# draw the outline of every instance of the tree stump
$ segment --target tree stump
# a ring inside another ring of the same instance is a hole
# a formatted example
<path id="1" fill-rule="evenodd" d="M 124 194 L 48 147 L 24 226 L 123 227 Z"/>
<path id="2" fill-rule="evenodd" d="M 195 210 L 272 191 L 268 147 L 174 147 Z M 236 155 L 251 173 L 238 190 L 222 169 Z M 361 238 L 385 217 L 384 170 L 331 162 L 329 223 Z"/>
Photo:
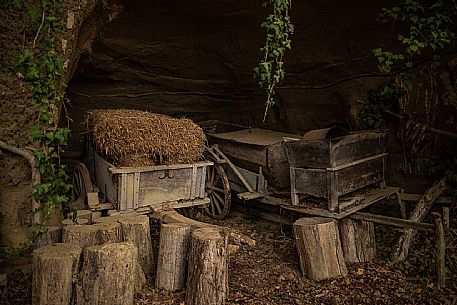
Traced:
<path id="1" fill-rule="evenodd" d="M 123 241 L 132 243 L 138 248 L 138 253 L 139 263 L 145 274 L 150 274 L 152 270 L 153 262 L 153 255 L 149 221 L 149 217 L 144 215 L 133 215 L 129 216 L 125 216 L 118 219 L 121 227 Z"/>
<path id="2" fill-rule="evenodd" d="M 186 224 L 178 223 L 172 223 L 170 224 L 162 224 L 160 231 L 160 238 L 157 264 L 156 287 L 162 289 L 169 291 L 175 291 L 185 288 L 187 269 L 189 245 L 191 226 Z"/>
<path id="3" fill-rule="evenodd" d="M 301 218 L 293 223 L 293 231 L 300 261 L 300 265 L 303 275 L 307 275 L 310 279 L 318 281 L 331 278 L 335 278 L 348 275 L 341 246 L 339 234 L 335 220 L 329 218 L 317 217 L 310 217 L 308 218 Z"/>
<path id="4" fill-rule="evenodd" d="M 88 225 L 89 223 L 90 222 L 86 219 L 75 219 L 76 223 L 71 219 L 64 219 L 61 224 L 62 224 L 63 227 L 73 225 Z"/>
<path id="5" fill-rule="evenodd" d="M 88 220 L 88 223 L 91 224 L 92 222 L 92 212 L 89 210 L 77 210 L 76 212 L 76 216 L 77 220 L 84 219 Z"/>
<path id="6" fill-rule="evenodd" d="M 80 256 L 82 249 L 78 245 L 57 243 L 34 250 L 32 262 L 33 275 L 32 282 L 32 303 L 35 305 L 55 305 L 59 304 L 66 305 L 71 304 L 72 300 L 73 284 L 73 278 L 78 273 Z"/>
<path id="7" fill-rule="evenodd" d="M 38 241 L 35 243 L 34 247 L 37 248 L 52 244 L 59 243 L 61 242 L 62 238 L 62 231 L 61 227 L 55 226 L 49 226 L 51 227 L 47 227 L 47 231 L 46 234 L 43 234 L 42 238 Z"/>
<path id="8" fill-rule="evenodd" d="M 113 243 L 88 247 L 84 251 L 83 266 L 79 276 L 76 292 L 76 305 L 111 305 L 116 304 L 128 305 L 133 304 L 134 295 L 137 259 L 137 251 L 135 246 L 131 243 Z"/>
<path id="9" fill-rule="evenodd" d="M 189 253 L 188 270 L 186 297 L 186 305 L 219 305 L 224 304 L 228 293 L 228 253 L 227 249 L 228 245 L 228 239 L 227 235 L 221 235 L 219 231 L 212 228 L 201 228 L 191 232 L 191 237 Z"/>
<path id="10" fill-rule="evenodd" d="M 374 224 L 368 221 L 354 220 L 347 218 L 344 219 L 340 220 L 339 225 L 341 241 L 345 261 L 349 263 L 362 262 L 367 262 L 375 259 L 376 250 Z"/>
<path id="11" fill-rule="evenodd" d="M 76 244 L 84 248 L 87 247 L 111 242 L 114 243 L 122 241 L 119 223 L 99 223 L 101 224 L 87 225 L 77 225 L 67 226 L 63 228 L 63 235 L 62 239 L 64 243 L 69 243 Z"/>

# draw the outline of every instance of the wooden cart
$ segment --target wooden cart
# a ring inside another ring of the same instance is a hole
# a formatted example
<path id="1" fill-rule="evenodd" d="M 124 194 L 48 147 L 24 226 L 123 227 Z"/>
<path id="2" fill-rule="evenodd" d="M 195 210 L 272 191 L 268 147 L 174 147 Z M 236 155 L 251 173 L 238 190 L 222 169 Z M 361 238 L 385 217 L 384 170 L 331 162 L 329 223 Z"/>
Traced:
<path id="1" fill-rule="evenodd" d="M 230 206 L 230 191 L 236 191 L 238 199 L 245 200 L 256 199 L 262 203 L 278 206 L 295 211 L 301 211 L 307 214 L 338 218 L 342 218 L 366 207 L 382 199 L 398 193 L 398 188 L 385 186 L 385 163 L 386 155 L 384 151 L 385 131 L 368 131 L 349 134 L 328 139 L 304 139 L 303 135 L 291 134 L 262 129 L 247 127 L 215 121 L 208 121 L 200 124 L 207 134 L 209 144 L 207 148 L 208 158 L 212 160 L 222 177 L 212 181 L 227 181 L 219 184 L 213 189 L 209 186 L 210 195 L 210 215 L 222 218 L 227 214 Z"/>
<path id="2" fill-rule="evenodd" d="M 166 165 L 139 167 L 117 167 L 107 161 L 89 146 L 88 153 L 88 168 L 82 163 L 76 164 L 73 176 L 74 184 L 78 196 L 87 200 L 88 207 L 93 210 L 115 209 L 121 211 L 133 210 L 138 212 L 145 213 L 155 210 L 174 208 L 184 208 L 198 206 L 207 206 L 210 201 L 206 194 L 206 180 L 208 167 L 214 164 L 210 161 L 202 161 L 189 164 Z M 103 203 L 99 203 L 99 194 L 101 198 Z M 95 185 L 91 185 L 91 181 L 95 181 Z"/>

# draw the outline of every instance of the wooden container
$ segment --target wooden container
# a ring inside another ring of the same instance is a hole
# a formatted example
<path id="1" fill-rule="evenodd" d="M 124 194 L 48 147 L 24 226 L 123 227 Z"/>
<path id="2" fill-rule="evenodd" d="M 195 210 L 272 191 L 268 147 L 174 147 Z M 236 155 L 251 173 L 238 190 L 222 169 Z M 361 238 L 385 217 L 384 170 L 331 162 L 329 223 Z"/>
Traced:
<path id="1" fill-rule="evenodd" d="M 97 153 L 93 151 L 96 183 L 100 190 L 106 197 L 109 202 L 113 203 L 118 210 L 123 211 L 131 209 L 136 210 L 140 208 L 164 207 L 164 206 L 172 208 L 206 204 L 210 201 L 205 195 L 206 168 L 214 163 L 207 161 L 203 161 L 190 164 L 165 165 L 141 167 L 116 167 L 107 161 Z"/>
<path id="2" fill-rule="evenodd" d="M 260 166 L 267 180 L 268 185 L 278 189 L 290 187 L 289 174 L 289 167 L 286 155 L 281 145 L 284 138 L 300 139 L 301 135 L 290 134 L 272 131 L 263 129 L 242 127 L 237 125 L 227 124 L 220 122 L 216 122 L 213 128 L 208 130 L 216 133 L 206 133 L 211 145 L 217 144 L 222 152 L 237 166 L 254 173 L 258 173 Z"/>
<path id="3" fill-rule="evenodd" d="M 338 212 L 349 206 L 345 202 L 344 206 L 338 201 L 340 197 L 375 183 L 385 184 L 385 163 L 386 159 L 385 146 L 385 131 L 367 131 L 351 134 L 333 139 L 307 140 L 301 140 L 297 141 L 291 140 L 282 143 L 290 165 L 291 197 L 293 206 L 299 204 L 300 194 L 304 194 L 327 199 L 328 211 L 333 212 Z"/>

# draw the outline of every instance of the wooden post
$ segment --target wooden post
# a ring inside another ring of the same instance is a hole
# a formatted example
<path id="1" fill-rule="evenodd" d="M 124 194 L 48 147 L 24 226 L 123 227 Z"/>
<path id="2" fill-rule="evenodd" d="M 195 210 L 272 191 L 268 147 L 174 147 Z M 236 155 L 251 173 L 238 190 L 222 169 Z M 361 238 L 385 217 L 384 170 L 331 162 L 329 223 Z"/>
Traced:
<path id="1" fill-rule="evenodd" d="M 76 305 L 110 305 L 114 304 L 131 305 L 133 304 L 135 285 L 137 259 L 137 248 L 131 243 L 111 243 L 102 245 L 87 247 L 84 251 L 83 266 L 79 276 L 76 292 Z"/>
<path id="2" fill-rule="evenodd" d="M 344 255 L 345 261 L 349 263 L 360 262 L 367 262 L 373 260 L 376 254 L 375 234 L 374 225 L 372 222 L 357 220 L 346 218 L 339 221 L 339 225 L 342 249 Z"/>
<path id="3" fill-rule="evenodd" d="M 302 273 L 311 279 L 317 281 L 331 278 L 335 278 L 348 275 L 341 246 L 338 229 L 335 220 L 329 218 L 317 217 L 311 217 L 307 218 L 301 218 L 293 224 L 293 231 L 299 256 Z"/>
<path id="4" fill-rule="evenodd" d="M 179 223 L 161 224 L 159 249 L 157 265 L 156 288 L 171 291 L 175 291 L 185 288 L 188 263 L 188 256 L 191 227 L 190 225 Z"/>
<path id="5" fill-rule="evenodd" d="M 33 271 L 32 284 L 32 305 L 66 305 L 71 304 L 72 300 L 73 284 L 73 278 L 78 273 L 80 256 L 82 249 L 78 245 L 58 243 L 39 248 L 33 251 L 32 266 Z"/>
<path id="6" fill-rule="evenodd" d="M 445 206 L 442 207 L 443 223 L 446 228 L 449 228 L 450 226 L 450 211 L 449 207 Z"/>
<path id="7" fill-rule="evenodd" d="M 400 214 L 403 219 L 407 219 L 407 216 L 405 202 L 403 202 L 400 196 L 401 193 L 403 193 L 403 189 L 400 191 L 401 192 L 396 194 L 397 198 L 398 206 L 399 204 Z"/>
<path id="8" fill-rule="evenodd" d="M 445 275 L 446 271 L 445 264 L 445 236 L 442 219 L 440 214 L 436 213 L 432 213 L 434 218 L 435 226 L 435 240 L 436 238 L 435 247 L 435 256 L 437 276 L 437 286 L 440 290 L 440 288 L 445 288 Z"/>
<path id="9" fill-rule="evenodd" d="M 431 209 L 436 199 L 442 195 L 446 188 L 445 180 L 444 178 L 434 183 L 435 184 L 430 188 L 429 188 L 419 201 L 408 219 L 412 221 L 418 222 L 422 221 L 425 216 Z M 416 230 L 410 229 L 405 229 L 403 234 L 400 237 L 396 245 L 391 259 L 395 262 L 399 262 L 404 260 L 408 255 L 410 246 L 417 232 Z"/>
<path id="10" fill-rule="evenodd" d="M 132 243 L 138 248 L 138 253 L 139 263 L 145 274 L 149 274 L 152 272 L 153 262 L 153 255 L 149 221 L 149 217 L 145 215 L 132 215 L 130 216 L 126 216 L 119 218 L 119 222 L 121 226 L 122 235 L 123 241 Z"/>
<path id="11" fill-rule="evenodd" d="M 191 232 L 191 237 L 189 253 L 188 271 L 186 295 L 186 305 L 219 305 L 224 304 L 228 293 L 228 253 L 227 249 L 228 245 L 228 239 L 227 235 L 221 235 L 220 232 L 212 228 L 201 228 Z"/>

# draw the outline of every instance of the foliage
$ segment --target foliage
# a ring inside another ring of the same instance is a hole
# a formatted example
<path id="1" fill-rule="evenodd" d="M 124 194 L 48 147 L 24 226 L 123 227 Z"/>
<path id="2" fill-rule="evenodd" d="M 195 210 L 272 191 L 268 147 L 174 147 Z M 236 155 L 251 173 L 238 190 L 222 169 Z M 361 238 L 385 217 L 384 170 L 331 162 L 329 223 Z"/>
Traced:
<path id="1" fill-rule="evenodd" d="M 457 4 L 453 1 L 441 1 L 441 0 L 424 3 L 414 0 L 405 0 L 403 5 L 390 8 L 384 8 L 380 16 L 382 21 L 386 23 L 393 22 L 402 28 L 407 30 L 403 33 L 398 33 L 398 39 L 402 45 L 402 52 L 397 54 L 391 51 L 380 48 L 373 49 L 373 53 L 378 60 L 378 67 L 381 72 L 388 73 L 391 71 L 393 65 L 398 62 L 403 62 L 407 68 L 413 67 L 413 60 L 419 55 L 425 52 L 432 53 L 437 60 L 439 51 L 448 46 L 455 37 L 455 33 L 451 30 L 454 25 L 453 19 L 457 14 Z"/>
<path id="2" fill-rule="evenodd" d="M 259 86 L 266 91 L 267 97 L 265 105 L 266 105 L 264 120 L 269 108 L 275 104 L 275 88 L 281 81 L 285 75 L 283 57 L 287 49 L 291 49 L 291 41 L 290 36 L 293 34 L 294 28 L 289 15 L 289 11 L 291 7 L 291 0 L 266 0 L 263 6 L 272 8 L 272 12 L 260 26 L 266 30 L 266 45 L 259 50 L 264 53 L 264 57 L 256 68 L 254 68 L 255 76 L 257 77 Z"/>
<path id="3" fill-rule="evenodd" d="M 59 2 L 44 0 L 39 1 L 29 0 L 12 0 L 12 4 L 19 9 L 26 9 L 31 23 L 36 30 L 33 42 L 23 52 L 19 57 L 17 64 L 17 69 L 23 79 L 33 87 L 31 103 L 38 106 L 38 121 L 29 133 L 32 140 L 36 143 L 38 148 L 34 152 L 38 171 L 41 177 L 41 182 L 33 186 L 34 190 L 33 197 L 40 204 L 41 209 L 32 213 L 43 213 L 43 223 L 36 224 L 29 242 L 32 242 L 40 238 L 44 232 L 44 225 L 51 216 L 56 208 L 69 202 L 69 193 L 71 189 L 71 185 L 67 183 L 68 177 L 64 167 L 60 162 L 60 155 L 69 138 L 70 132 L 69 128 L 58 128 L 59 109 L 65 101 L 63 75 L 63 62 L 56 50 L 55 37 L 64 32 L 63 12 Z"/>
<path id="4" fill-rule="evenodd" d="M 401 96 L 405 93 L 397 88 L 394 83 L 389 83 L 378 88 L 380 89 L 369 92 L 366 100 L 362 102 L 362 106 L 360 114 L 361 119 L 364 129 L 376 129 L 385 127 L 385 111 L 391 111 L 395 112 L 398 108 L 398 101 Z"/>

